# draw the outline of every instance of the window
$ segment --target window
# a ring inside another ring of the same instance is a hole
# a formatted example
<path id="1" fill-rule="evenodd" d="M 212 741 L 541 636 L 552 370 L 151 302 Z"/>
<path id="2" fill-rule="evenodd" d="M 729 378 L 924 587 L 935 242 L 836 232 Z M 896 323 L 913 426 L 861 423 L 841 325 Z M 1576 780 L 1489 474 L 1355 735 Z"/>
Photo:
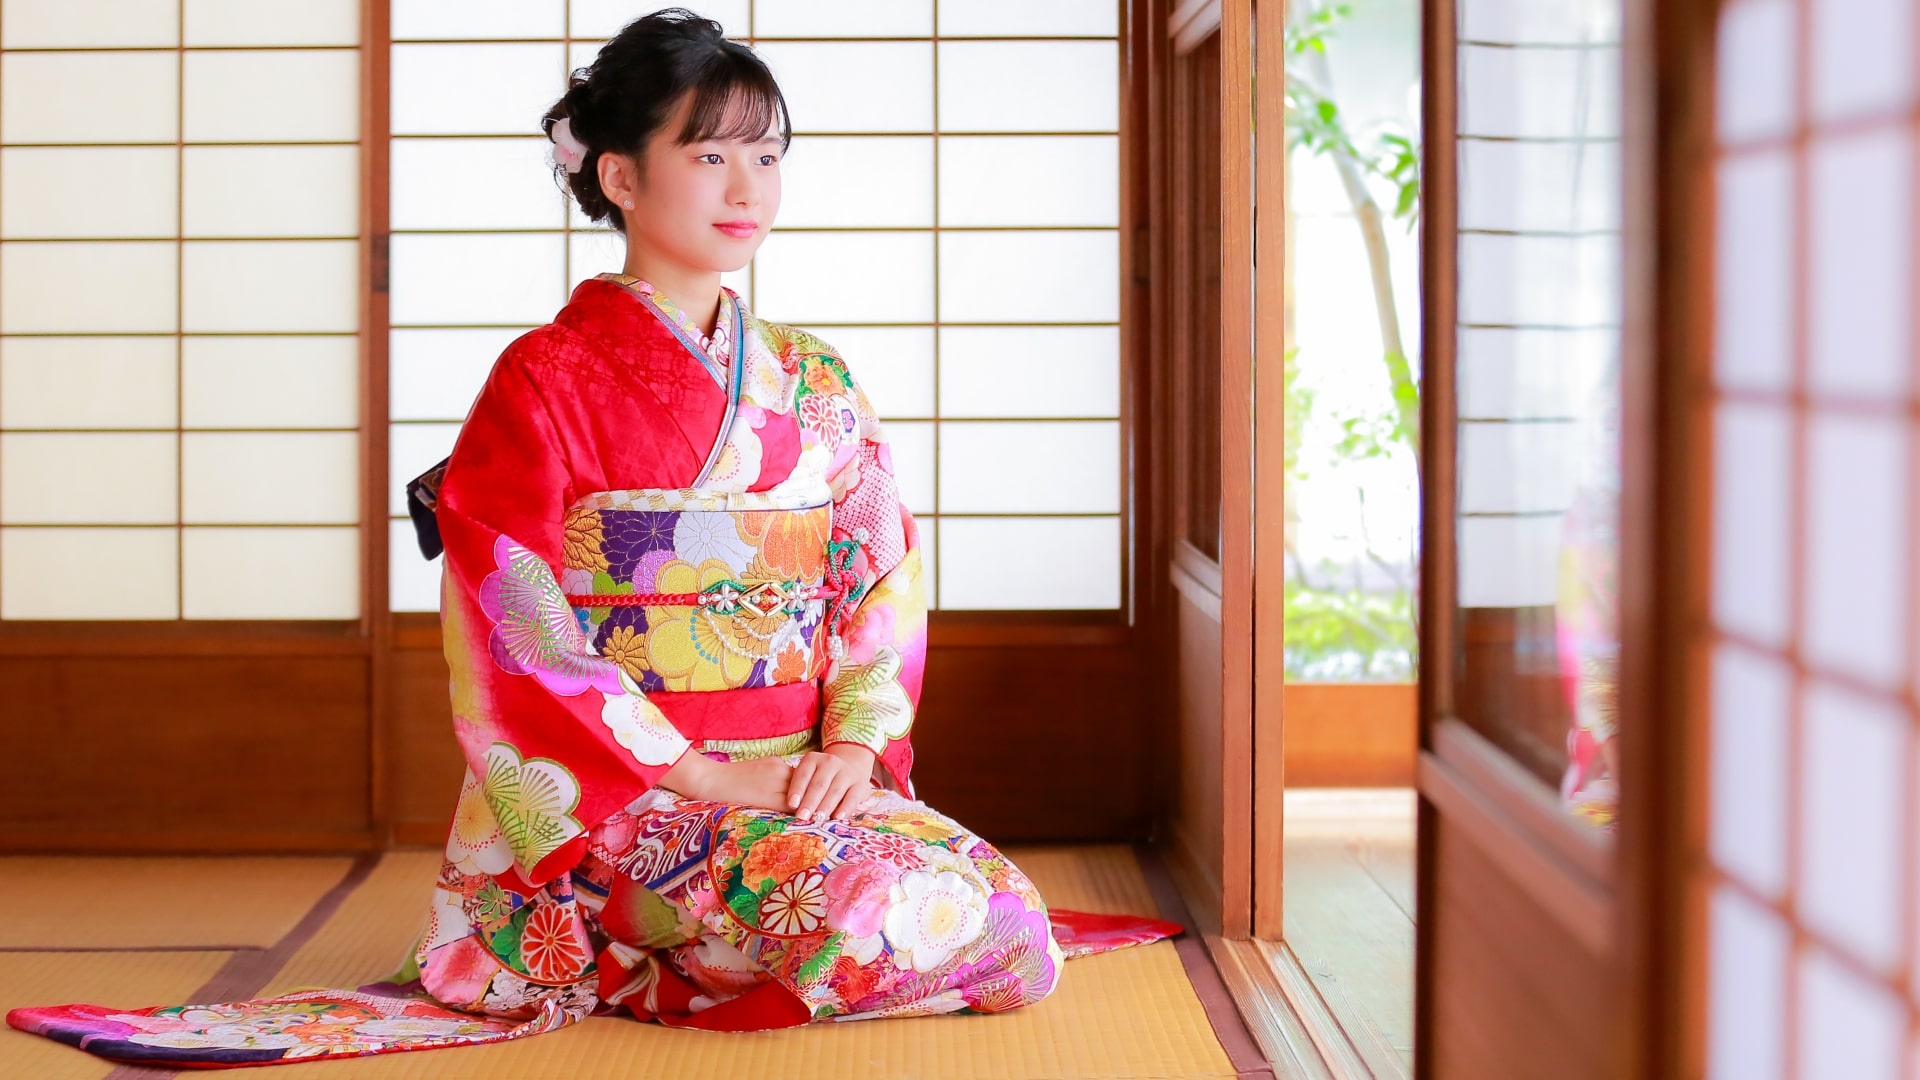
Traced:
<path id="1" fill-rule="evenodd" d="M 267 4 L 226 0 L 12 0 L 0 10 L 0 619 L 351 619 L 360 616 L 360 4 L 346 0 Z"/>
<path id="2" fill-rule="evenodd" d="M 905 496 L 919 520 L 928 558 L 930 600 L 947 609 L 1117 608 L 1123 600 L 1119 283 L 1118 11 L 1110 0 L 1046 4 L 744 1 L 691 5 L 758 49 L 782 83 L 796 126 L 779 220 L 751 266 L 724 279 L 763 317 L 812 329 L 843 352 L 889 426 Z M 608 36 L 649 8 L 582 0 L 453 5 L 396 0 L 393 11 L 391 604 L 396 611 L 437 609 L 438 566 L 420 561 L 404 512 L 403 482 L 444 455 L 491 363 L 513 337 L 551 318 L 580 279 L 622 266 L 622 239 L 580 217 L 552 179 L 536 120 Z"/>

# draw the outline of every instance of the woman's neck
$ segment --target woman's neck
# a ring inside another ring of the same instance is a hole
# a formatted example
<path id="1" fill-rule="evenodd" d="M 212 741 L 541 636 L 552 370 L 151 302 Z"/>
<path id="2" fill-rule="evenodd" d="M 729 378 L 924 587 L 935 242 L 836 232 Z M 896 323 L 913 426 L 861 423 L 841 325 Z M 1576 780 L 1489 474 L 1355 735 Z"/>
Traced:
<path id="1" fill-rule="evenodd" d="M 676 303 L 684 314 L 709 337 L 713 335 L 720 307 L 720 275 L 718 271 L 693 269 L 646 251 L 630 239 L 623 272 L 646 281 Z"/>

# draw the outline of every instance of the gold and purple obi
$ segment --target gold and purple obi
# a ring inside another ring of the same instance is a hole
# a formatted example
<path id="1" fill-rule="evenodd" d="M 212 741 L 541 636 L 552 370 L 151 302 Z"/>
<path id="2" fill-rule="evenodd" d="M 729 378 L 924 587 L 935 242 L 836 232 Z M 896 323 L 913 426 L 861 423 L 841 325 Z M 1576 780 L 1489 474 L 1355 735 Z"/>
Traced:
<path id="1" fill-rule="evenodd" d="M 594 649 L 633 679 L 649 695 L 780 687 L 814 681 L 827 666 L 830 627 L 837 613 L 850 609 L 851 554 L 831 542 L 832 505 L 826 491 L 725 493 L 646 489 L 591 494 L 570 507 L 564 525 L 564 586 L 568 601 Z"/>

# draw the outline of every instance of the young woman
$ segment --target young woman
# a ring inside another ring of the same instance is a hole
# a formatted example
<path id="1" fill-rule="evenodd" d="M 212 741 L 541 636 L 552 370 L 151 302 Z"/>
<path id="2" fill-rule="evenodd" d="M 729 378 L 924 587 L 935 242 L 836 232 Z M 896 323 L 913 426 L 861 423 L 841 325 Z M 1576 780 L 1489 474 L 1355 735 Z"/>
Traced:
<path id="1" fill-rule="evenodd" d="M 228 1005 L 117 1012 L 86 1006 L 17 1011 L 11 1022 L 122 1060 L 228 1064 L 383 1052 L 520 1037 L 614 1008 L 674 1025 L 742 1031 L 868 1017 L 1017 1009 L 1051 993 L 1065 956 L 1166 936 L 1174 925 L 1050 913 L 1030 881 L 994 847 L 913 798 L 911 733 L 927 643 L 919 542 L 896 486 L 884 430 L 841 356 L 813 334 L 756 318 L 719 277 L 748 263 L 776 217 L 789 130 L 783 97 L 763 62 L 714 23 L 677 9 L 637 20 L 612 40 L 545 117 L 558 172 L 586 215 L 626 235 L 625 268 L 581 282 L 554 321 L 515 340 L 496 363 L 441 474 L 418 483 L 428 548 L 444 543 L 443 626 L 456 732 L 468 766 L 426 928 L 409 966 L 390 985 Z"/>

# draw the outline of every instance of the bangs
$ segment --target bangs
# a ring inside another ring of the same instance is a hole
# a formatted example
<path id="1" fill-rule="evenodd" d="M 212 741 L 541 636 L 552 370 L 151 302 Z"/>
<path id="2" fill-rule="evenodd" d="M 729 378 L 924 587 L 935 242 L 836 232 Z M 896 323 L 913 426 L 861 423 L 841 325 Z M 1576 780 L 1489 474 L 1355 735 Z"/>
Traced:
<path id="1" fill-rule="evenodd" d="M 692 104 L 678 142 L 683 145 L 712 140 L 733 140 L 753 142 L 772 134 L 780 139 L 783 154 L 791 140 L 791 126 L 784 99 L 769 70 L 754 57 L 728 49 L 716 56 L 691 89 Z"/>

